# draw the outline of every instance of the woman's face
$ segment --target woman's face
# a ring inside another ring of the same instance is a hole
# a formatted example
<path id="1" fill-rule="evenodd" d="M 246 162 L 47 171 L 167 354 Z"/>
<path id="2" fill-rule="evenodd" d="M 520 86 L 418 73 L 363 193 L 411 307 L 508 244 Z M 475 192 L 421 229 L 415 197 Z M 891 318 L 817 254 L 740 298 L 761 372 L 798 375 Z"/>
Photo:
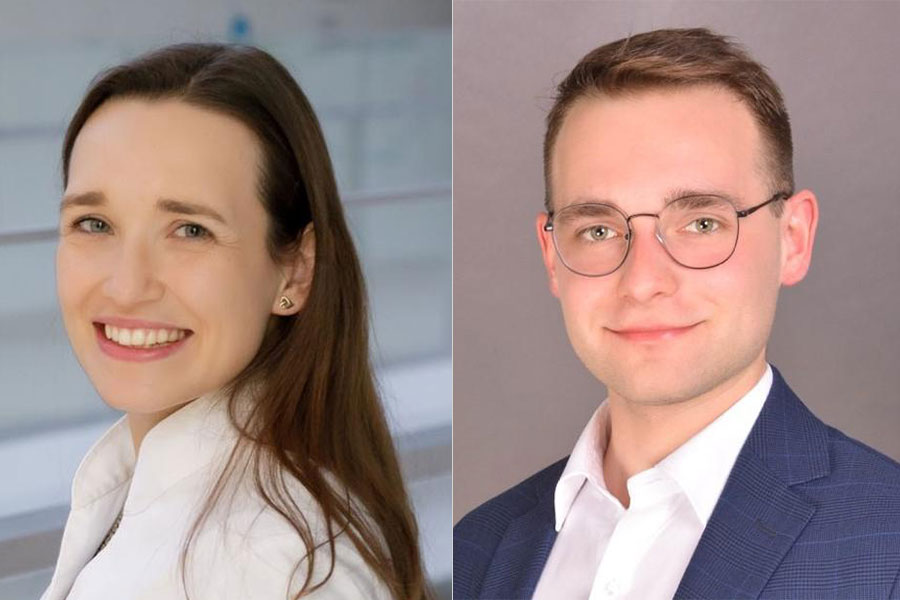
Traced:
<path id="1" fill-rule="evenodd" d="M 267 216 L 256 191 L 261 155 L 255 135 L 238 120 L 176 100 L 115 99 L 102 105 L 89 119 L 76 139 L 69 166 L 69 178 L 62 205 L 57 260 L 57 284 L 62 317 L 76 356 L 105 402 L 129 413 L 149 414 L 170 410 L 229 382 L 248 364 L 260 346 L 269 316 L 276 310 L 286 271 L 271 260 L 266 251 Z"/>

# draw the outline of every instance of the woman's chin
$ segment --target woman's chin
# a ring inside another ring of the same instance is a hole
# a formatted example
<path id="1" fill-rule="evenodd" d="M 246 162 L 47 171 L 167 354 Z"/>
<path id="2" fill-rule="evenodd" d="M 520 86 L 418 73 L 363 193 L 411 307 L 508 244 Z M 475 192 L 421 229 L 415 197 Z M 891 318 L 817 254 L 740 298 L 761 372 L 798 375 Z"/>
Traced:
<path id="1" fill-rule="evenodd" d="M 95 388 L 101 398 L 109 407 L 123 412 L 149 415 L 170 409 L 186 402 L 185 398 L 189 398 L 189 394 L 179 394 L 171 389 L 164 389 L 162 385 L 124 388 L 119 381 L 109 386 L 95 384 Z"/>

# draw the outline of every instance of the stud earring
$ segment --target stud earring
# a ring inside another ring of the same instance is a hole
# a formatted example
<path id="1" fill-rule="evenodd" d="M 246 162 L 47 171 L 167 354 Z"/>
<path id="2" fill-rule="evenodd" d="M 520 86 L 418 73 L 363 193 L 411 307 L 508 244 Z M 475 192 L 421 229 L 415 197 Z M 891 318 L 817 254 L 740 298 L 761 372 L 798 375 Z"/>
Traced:
<path id="1" fill-rule="evenodd" d="M 282 296 L 279 303 L 280 308 L 284 309 L 288 309 L 294 306 L 294 304 L 288 297 L 284 296 Z"/>

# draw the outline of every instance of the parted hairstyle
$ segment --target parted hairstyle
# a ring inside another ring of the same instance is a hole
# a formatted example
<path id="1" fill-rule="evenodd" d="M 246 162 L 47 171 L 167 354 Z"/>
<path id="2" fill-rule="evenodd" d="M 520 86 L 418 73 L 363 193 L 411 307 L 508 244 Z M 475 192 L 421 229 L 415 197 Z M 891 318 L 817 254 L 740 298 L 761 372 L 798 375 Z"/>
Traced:
<path id="1" fill-rule="evenodd" d="M 63 183 L 67 185 L 71 152 L 81 128 L 101 105 L 113 98 L 174 99 L 235 118 L 254 132 L 262 151 L 257 194 L 268 216 L 267 251 L 274 262 L 298 248 L 305 227 L 312 222 L 315 234 L 314 272 L 307 300 L 297 316 L 271 316 L 260 348 L 250 363 L 227 387 L 229 418 L 240 433 L 239 441 L 190 533 L 182 552 L 182 579 L 187 593 L 186 566 L 190 547 L 201 525 L 224 493 L 227 481 L 239 468 L 237 457 L 246 455 L 253 483 L 264 501 L 288 521 L 306 546 L 307 556 L 298 556 L 295 575 L 306 560 L 304 583 L 296 598 L 321 587 L 334 572 L 336 535 L 347 535 L 368 565 L 398 600 L 428 597 L 419 550 L 417 528 L 375 384 L 369 356 L 367 302 L 360 266 L 344 217 L 331 164 L 319 123 L 305 95 L 286 69 L 265 51 L 247 46 L 211 44 L 183 44 L 166 47 L 101 73 L 92 83 L 68 127 L 62 151 Z M 327 525 L 328 540 L 317 540 L 285 483 L 290 476 L 299 480 L 317 501 Z M 324 579 L 312 581 L 317 547 L 327 545 L 331 562 Z M 244 389 L 253 389 L 253 407 L 247 419 L 239 418 L 237 399 Z M 328 482 L 331 474 L 338 481 L 338 489 Z"/>
<path id="2" fill-rule="evenodd" d="M 586 54 L 558 86 L 553 105 L 547 116 L 544 150 L 545 205 L 548 211 L 552 209 L 551 184 L 551 161 L 554 144 L 568 111 L 580 99 L 586 97 L 614 97 L 649 90 L 670 88 L 674 89 L 702 85 L 717 86 L 728 90 L 747 106 L 759 127 L 765 147 L 764 167 L 768 172 L 772 190 L 793 190 L 793 150 L 789 117 L 779 88 L 763 66 L 751 58 L 747 52 L 734 42 L 705 28 L 661 29 L 630 36 L 597 48 Z M 783 210 L 782 200 L 770 205 L 778 217 Z"/>

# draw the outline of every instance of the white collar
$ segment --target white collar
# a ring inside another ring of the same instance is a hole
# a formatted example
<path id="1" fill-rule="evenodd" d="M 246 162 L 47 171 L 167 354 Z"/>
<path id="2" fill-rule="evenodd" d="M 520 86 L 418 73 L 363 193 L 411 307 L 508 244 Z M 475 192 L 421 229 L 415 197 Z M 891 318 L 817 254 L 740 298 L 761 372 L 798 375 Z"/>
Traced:
<path id="1" fill-rule="evenodd" d="M 226 406 L 227 397 L 220 390 L 206 394 L 187 404 L 155 425 L 142 440 L 140 451 L 136 461 L 127 417 L 122 417 L 92 446 L 82 461 L 74 478 L 72 496 L 72 511 L 82 509 L 122 487 L 130 484 L 124 510 L 129 515 L 143 511 L 155 499 L 177 482 L 230 451 L 239 436 L 230 423 Z"/>
<path id="2" fill-rule="evenodd" d="M 705 526 L 716 504 L 733 465 L 768 396 L 773 380 L 772 368 L 767 364 L 764 374 L 751 390 L 712 422 L 653 467 L 675 480 L 691 503 L 700 522 Z M 608 442 L 609 426 L 608 403 L 604 400 L 594 413 L 578 439 L 554 491 L 555 525 L 556 531 L 560 531 L 582 486 L 589 483 L 618 506 L 618 502 L 608 490 L 603 475 L 603 456 Z"/>

